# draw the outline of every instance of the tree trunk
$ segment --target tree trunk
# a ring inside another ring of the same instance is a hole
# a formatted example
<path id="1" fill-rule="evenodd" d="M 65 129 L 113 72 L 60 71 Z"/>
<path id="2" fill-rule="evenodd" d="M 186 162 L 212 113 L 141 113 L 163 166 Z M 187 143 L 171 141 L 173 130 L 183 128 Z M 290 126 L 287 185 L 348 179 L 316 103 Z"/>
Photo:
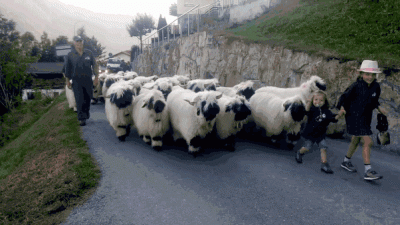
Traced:
<path id="1" fill-rule="evenodd" d="M 142 35 L 140 35 L 140 46 L 141 44 L 140 52 L 142 53 L 143 46 L 142 41 Z"/>

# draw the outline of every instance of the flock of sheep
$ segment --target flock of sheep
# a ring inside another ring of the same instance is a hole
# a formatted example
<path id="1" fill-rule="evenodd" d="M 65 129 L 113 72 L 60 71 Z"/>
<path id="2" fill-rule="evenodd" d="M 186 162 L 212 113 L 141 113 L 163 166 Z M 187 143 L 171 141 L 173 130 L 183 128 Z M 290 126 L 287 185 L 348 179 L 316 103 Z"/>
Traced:
<path id="1" fill-rule="evenodd" d="M 188 146 L 188 151 L 193 154 L 199 151 L 207 136 L 214 136 L 227 149 L 234 150 L 235 138 L 239 131 L 243 129 L 246 124 L 254 124 L 266 131 L 266 135 L 275 141 L 279 135 L 285 134 L 286 141 L 293 146 L 300 137 L 301 126 L 306 120 L 306 113 L 305 109 L 306 101 L 314 91 L 327 89 L 325 83 L 319 76 L 311 76 L 309 80 L 294 88 L 282 88 L 267 86 L 255 90 L 253 81 L 247 81 L 240 83 L 233 87 L 221 87 L 217 79 L 200 79 L 190 80 L 189 75 L 175 75 L 171 77 L 160 77 L 156 75 L 147 77 L 138 76 L 136 72 L 120 72 L 115 74 L 104 73 L 99 75 L 99 83 L 94 89 L 94 98 L 104 97 L 106 115 L 109 123 L 114 129 L 119 140 L 124 141 L 129 134 L 131 127 L 135 128 L 142 139 L 156 150 L 160 150 L 163 145 L 163 140 L 168 132 L 172 133 L 173 140 L 184 139 Z M 73 90 L 66 88 L 67 98 L 71 108 L 75 110 Z"/>

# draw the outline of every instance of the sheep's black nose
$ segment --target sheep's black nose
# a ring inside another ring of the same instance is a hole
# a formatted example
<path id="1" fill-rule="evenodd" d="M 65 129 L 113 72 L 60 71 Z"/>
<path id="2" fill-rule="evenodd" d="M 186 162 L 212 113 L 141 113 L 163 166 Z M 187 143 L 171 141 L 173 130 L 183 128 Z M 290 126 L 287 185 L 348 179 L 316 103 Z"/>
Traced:
<path id="1" fill-rule="evenodd" d="M 156 113 L 161 113 L 163 110 L 165 106 L 165 105 L 166 104 L 161 101 L 157 100 L 154 106 L 154 109 Z"/>

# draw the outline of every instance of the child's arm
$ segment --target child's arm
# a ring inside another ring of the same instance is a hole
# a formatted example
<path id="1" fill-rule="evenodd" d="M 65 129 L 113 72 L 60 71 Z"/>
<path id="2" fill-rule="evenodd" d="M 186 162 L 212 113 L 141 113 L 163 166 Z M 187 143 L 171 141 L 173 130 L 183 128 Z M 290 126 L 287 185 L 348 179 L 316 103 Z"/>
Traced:
<path id="1" fill-rule="evenodd" d="M 306 106 L 305 110 L 308 111 L 310 110 L 312 103 L 312 98 L 311 96 L 308 100 L 307 98 Z"/>
<path id="2" fill-rule="evenodd" d="M 341 106 L 341 108 L 337 115 L 335 117 L 336 120 L 340 119 L 342 116 L 346 114 L 346 112 L 343 106 Z"/>
<path id="3" fill-rule="evenodd" d="M 379 112 L 386 116 L 387 116 L 388 113 L 386 109 L 381 106 L 377 106 L 379 107 L 377 108 Z"/>

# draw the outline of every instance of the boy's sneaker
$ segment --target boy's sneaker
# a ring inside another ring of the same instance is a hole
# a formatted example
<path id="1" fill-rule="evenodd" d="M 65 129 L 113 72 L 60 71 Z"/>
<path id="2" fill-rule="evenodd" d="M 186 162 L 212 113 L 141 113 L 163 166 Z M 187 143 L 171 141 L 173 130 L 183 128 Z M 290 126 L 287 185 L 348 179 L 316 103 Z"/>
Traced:
<path id="1" fill-rule="evenodd" d="M 345 169 L 350 172 L 355 172 L 357 171 L 355 167 L 354 167 L 350 161 L 344 162 L 344 160 L 341 164 L 341 167 Z"/>
<path id="2" fill-rule="evenodd" d="M 379 174 L 375 171 L 371 169 L 369 169 L 364 175 L 364 179 L 367 180 L 374 180 L 381 179 L 383 176 Z"/>
<path id="3" fill-rule="evenodd" d="M 85 126 L 86 125 L 86 121 L 84 120 L 80 120 L 80 126 Z"/>
<path id="4" fill-rule="evenodd" d="M 321 171 L 325 172 L 326 173 L 332 174 L 333 172 L 329 164 L 327 163 L 322 163 L 321 166 Z"/>
<path id="5" fill-rule="evenodd" d="M 305 154 L 301 154 L 299 149 L 296 153 L 295 160 L 296 158 L 297 163 L 302 163 L 302 156 Z"/>

